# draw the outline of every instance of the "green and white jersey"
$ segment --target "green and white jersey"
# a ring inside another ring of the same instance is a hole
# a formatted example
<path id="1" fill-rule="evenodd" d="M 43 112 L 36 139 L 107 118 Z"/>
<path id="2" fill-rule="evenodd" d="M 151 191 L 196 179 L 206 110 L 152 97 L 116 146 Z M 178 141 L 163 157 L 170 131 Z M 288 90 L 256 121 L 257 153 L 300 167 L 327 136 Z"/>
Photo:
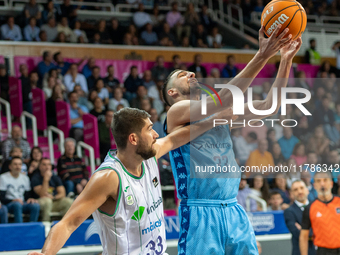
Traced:
<path id="1" fill-rule="evenodd" d="M 93 217 L 97 226 L 103 249 L 103 255 L 114 255 L 118 254 L 123 255 L 136 255 L 140 254 L 151 255 L 157 255 L 164 254 L 166 247 L 166 239 L 162 196 L 158 166 L 155 158 L 151 158 L 142 162 L 142 173 L 141 177 L 137 177 L 130 174 L 120 160 L 109 151 L 104 161 L 97 171 L 108 169 L 114 170 L 118 174 L 120 184 L 116 208 L 114 214 L 110 215 L 98 209 L 93 213 Z"/>

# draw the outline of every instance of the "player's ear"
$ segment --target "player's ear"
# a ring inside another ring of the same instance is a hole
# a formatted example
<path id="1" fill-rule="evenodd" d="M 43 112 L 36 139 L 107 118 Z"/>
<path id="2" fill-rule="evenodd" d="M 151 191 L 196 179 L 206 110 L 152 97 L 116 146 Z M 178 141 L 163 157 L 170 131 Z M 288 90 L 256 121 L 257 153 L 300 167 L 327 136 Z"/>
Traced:
<path id="1" fill-rule="evenodd" d="M 138 137 L 136 133 L 131 133 L 128 138 L 129 142 L 133 145 L 137 145 L 138 139 Z"/>
<path id="2" fill-rule="evenodd" d="M 178 92 L 176 88 L 172 88 L 168 90 L 167 93 L 170 97 L 172 97 L 178 94 Z"/>

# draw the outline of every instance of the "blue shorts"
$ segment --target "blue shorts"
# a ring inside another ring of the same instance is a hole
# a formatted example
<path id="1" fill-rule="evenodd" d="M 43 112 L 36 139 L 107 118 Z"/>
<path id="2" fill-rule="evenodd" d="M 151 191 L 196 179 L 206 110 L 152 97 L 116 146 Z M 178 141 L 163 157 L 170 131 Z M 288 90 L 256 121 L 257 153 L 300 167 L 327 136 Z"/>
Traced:
<path id="1" fill-rule="evenodd" d="M 216 255 L 228 254 L 229 255 L 258 255 L 258 253 L 254 231 L 251 225 L 247 215 L 243 207 L 238 204 L 236 199 L 226 201 L 202 199 L 196 200 L 191 199 L 187 200 L 182 200 L 179 209 L 179 214 L 181 226 L 178 247 L 178 255 L 184 254 L 193 255 L 199 254 Z"/>

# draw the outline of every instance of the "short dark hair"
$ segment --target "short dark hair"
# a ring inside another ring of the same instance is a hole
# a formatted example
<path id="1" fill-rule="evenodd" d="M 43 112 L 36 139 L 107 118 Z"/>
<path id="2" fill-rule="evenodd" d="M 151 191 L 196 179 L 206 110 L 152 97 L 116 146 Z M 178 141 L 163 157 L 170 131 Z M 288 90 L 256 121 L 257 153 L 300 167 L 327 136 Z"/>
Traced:
<path id="1" fill-rule="evenodd" d="M 69 100 L 69 98 L 70 98 L 72 94 L 76 94 L 78 93 L 74 91 L 70 91 L 72 92 L 69 92 L 67 96 Z"/>
<path id="2" fill-rule="evenodd" d="M 329 179 L 333 180 L 333 176 L 332 176 L 331 172 L 327 171 L 316 171 L 313 177 L 313 179 L 318 178 L 315 176 L 322 174 L 327 174 Z"/>
<path id="3" fill-rule="evenodd" d="M 130 73 L 135 67 L 137 70 L 137 66 L 134 65 L 130 67 Z"/>
<path id="4" fill-rule="evenodd" d="M 256 138 L 258 138 L 256 133 L 255 132 L 252 132 L 248 133 L 248 136 L 253 139 L 256 140 L 258 139 Z"/>
<path id="5" fill-rule="evenodd" d="M 15 156 L 11 158 L 9 164 L 10 166 L 14 160 L 17 159 L 21 160 L 21 162 L 23 162 L 22 158 L 18 157 L 19 156 Z"/>
<path id="6" fill-rule="evenodd" d="M 53 58 L 56 63 L 57 61 L 57 57 L 62 53 L 59 51 L 57 52 L 53 55 Z"/>
<path id="7" fill-rule="evenodd" d="M 163 101 L 167 104 L 165 105 L 171 106 L 171 105 L 167 98 L 167 87 L 170 79 L 172 75 L 178 71 L 181 71 L 178 69 L 176 69 L 169 74 L 164 82 L 162 89 L 162 95 Z"/>
<path id="8" fill-rule="evenodd" d="M 51 52 L 47 51 L 44 51 L 43 54 L 43 60 L 45 60 L 45 59 L 49 54 Z"/>
<path id="9" fill-rule="evenodd" d="M 111 64 L 107 66 L 107 70 L 108 72 L 109 68 L 113 67 L 113 65 Z"/>
<path id="10" fill-rule="evenodd" d="M 96 65 L 94 66 L 93 66 L 91 70 L 93 71 L 95 69 L 100 69 L 100 67 Z"/>
<path id="11" fill-rule="evenodd" d="M 174 56 L 173 54 L 172 60 L 175 60 L 175 58 L 179 58 L 181 57 L 177 54 L 175 54 Z"/>
<path id="12" fill-rule="evenodd" d="M 282 194 L 277 191 L 272 191 L 270 194 L 270 198 L 272 198 L 272 196 L 276 195 L 280 195 L 282 197 L 281 195 Z"/>
<path id="13" fill-rule="evenodd" d="M 116 143 L 118 149 L 124 150 L 126 147 L 128 138 L 131 133 L 135 133 L 140 134 L 141 130 L 145 125 L 145 119 L 152 117 L 146 111 L 135 108 L 126 107 L 120 110 L 114 114 L 113 119 L 111 126 L 111 130 Z"/>

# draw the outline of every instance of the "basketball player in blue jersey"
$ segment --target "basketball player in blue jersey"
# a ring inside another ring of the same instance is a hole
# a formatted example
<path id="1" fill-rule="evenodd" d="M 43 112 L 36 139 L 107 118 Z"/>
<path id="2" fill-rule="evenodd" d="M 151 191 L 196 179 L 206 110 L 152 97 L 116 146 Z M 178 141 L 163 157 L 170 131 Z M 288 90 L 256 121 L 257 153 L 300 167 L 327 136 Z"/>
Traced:
<path id="1" fill-rule="evenodd" d="M 152 127 L 153 123 L 149 120 L 150 116 L 147 112 L 138 109 L 124 108 L 114 114 L 114 118 L 111 127 L 118 148 L 116 154 L 110 151 L 102 164 L 93 175 L 83 191 L 75 201 L 61 221 L 52 228 L 45 242 L 42 253 L 32 252 L 28 255 L 55 255 L 62 248 L 69 237 L 83 221 L 93 214 L 103 248 L 103 255 L 163 255 L 166 249 L 165 232 L 165 226 L 159 172 L 156 160 L 171 150 L 183 145 L 212 127 L 212 120 L 210 119 L 194 124 L 192 128 L 188 126 L 180 128 L 165 138 L 157 139 L 158 135 Z M 220 118 L 235 119 L 232 115 L 232 111 L 230 108 L 219 113 Z"/>
<path id="2" fill-rule="evenodd" d="M 202 254 L 206 255 L 217 254 L 239 255 L 258 254 L 254 232 L 245 211 L 237 202 L 236 198 L 238 191 L 241 173 L 234 154 L 229 125 L 224 125 L 211 129 L 189 143 L 170 152 L 170 159 L 176 185 L 178 196 L 181 200 L 179 211 L 181 226 L 178 247 L 178 254 L 187 254 L 191 255 Z M 170 134 L 179 128 L 198 121 L 206 117 L 215 114 L 223 108 L 215 105 L 211 98 L 207 98 L 207 115 L 202 117 L 201 112 L 200 90 L 194 73 L 175 69 L 168 77 L 163 88 L 163 99 L 170 107 L 164 125 L 165 134 Z M 281 88 L 286 86 L 293 58 L 300 48 L 302 42 L 301 37 L 294 41 L 291 40 L 291 35 L 285 37 L 288 33 L 288 28 L 278 35 L 281 26 L 278 26 L 272 36 L 264 39 L 263 28 L 259 30 L 259 50 L 254 57 L 248 64 L 230 83 L 245 92 L 248 87 L 269 59 L 280 50 L 281 60 L 277 76 L 272 86 L 278 88 L 278 107 L 280 106 Z M 217 165 L 233 167 L 238 170 L 234 173 L 221 173 L 214 175 L 193 171 L 196 167 Z M 271 109 L 273 99 L 272 88 L 266 99 L 253 102 L 254 108 L 258 110 Z M 221 89 L 218 93 L 223 103 L 223 107 L 232 107 L 232 95 L 228 89 Z M 237 123 L 246 120 L 263 118 L 266 116 L 256 116 L 249 111 L 248 104 L 244 104 L 245 115 L 238 117 Z"/>

